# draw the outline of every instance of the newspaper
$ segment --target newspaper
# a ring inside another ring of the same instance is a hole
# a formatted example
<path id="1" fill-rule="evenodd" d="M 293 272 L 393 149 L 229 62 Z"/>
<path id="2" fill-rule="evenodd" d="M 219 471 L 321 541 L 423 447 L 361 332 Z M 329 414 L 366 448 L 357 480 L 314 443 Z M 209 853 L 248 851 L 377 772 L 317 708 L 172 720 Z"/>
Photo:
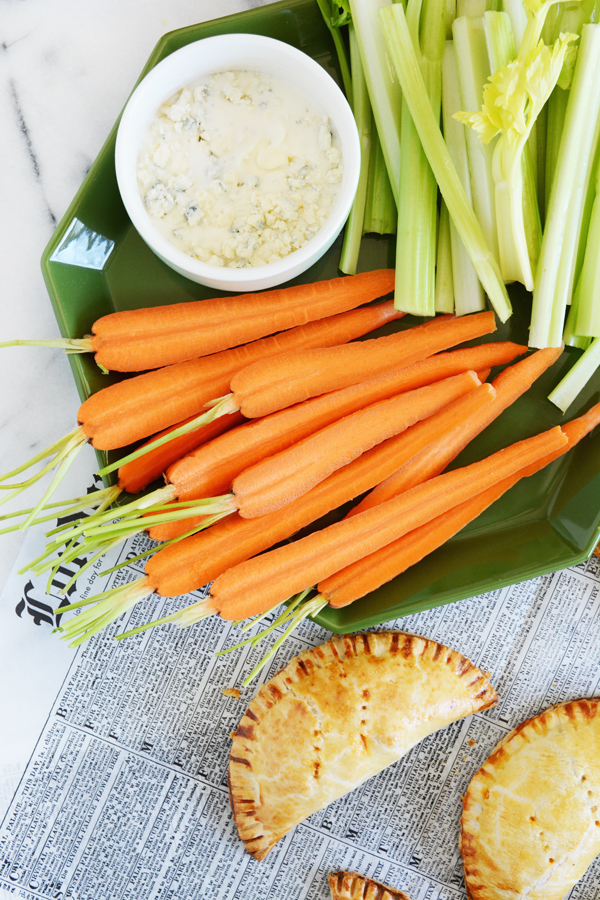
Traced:
<path id="1" fill-rule="evenodd" d="M 138 536 L 78 576 L 66 599 L 60 592 L 78 566 L 59 568 L 46 595 L 46 580 L 14 572 L 2 599 L 0 618 L 3 651 L 0 666 L 3 736 L 0 760 L 0 802 L 6 810 L 0 829 L 0 893 L 30 900 L 197 900 L 324 900 L 329 897 L 326 874 L 339 869 L 354 870 L 403 890 L 414 900 L 458 900 L 466 895 L 457 841 L 462 798 L 470 779 L 498 742 L 519 722 L 558 701 L 600 693 L 600 558 L 567 570 L 386 624 L 439 641 L 463 653 L 490 675 L 501 699 L 497 707 L 456 723 L 428 737 L 399 762 L 307 820 L 281 840 L 262 863 L 247 856 L 232 821 L 226 784 L 230 737 L 261 681 L 270 677 L 298 651 L 326 640 L 330 634 L 314 623 L 304 622 L 257 681 L 238 698 L 224 695 L 222 690 L 237 686 L 279 634 L 276 630 L 259 649 L 242 648 L 216 658 L 215 653 L 239 642 L 239 629 L 214 617 L 185 630 L 165 625 L 116 643 L 112 635 L 201 598 L 204 591 L 177 599 L 147 598 L 115 624 L 74 651 L 52 634 L 62 616 L 53 609 L 143 574 L 143 562 L 134 562 L 108 577 L 101 570 L 139 553 L 148 539 Z M 571 894 L 582 900 L 600 898 L 600 856 Z M 44 534 L 33 531 L 15 569 L 42 552 Z"/>

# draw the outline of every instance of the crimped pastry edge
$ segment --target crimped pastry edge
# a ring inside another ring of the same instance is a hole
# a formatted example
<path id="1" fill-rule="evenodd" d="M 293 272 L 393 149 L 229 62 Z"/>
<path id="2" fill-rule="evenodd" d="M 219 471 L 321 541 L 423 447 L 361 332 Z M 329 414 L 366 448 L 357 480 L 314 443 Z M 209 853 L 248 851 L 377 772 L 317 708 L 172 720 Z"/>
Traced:
<path id="1" fill-rule="evenodd" d="M 600 711 L 600 697 L 587 698 L 583 697 L 552 705 L 540 713 L 525 720 L 505 736 L 496 746 L 490 755 L 471 780 L 463 799 L 463 812 L 461 817 L 459 839 L 459 848 L 463 862 L 466 895 L 471 900 L 495 900 L 496 894 L 490 893 L 489 886 L 485 884 L 478 864 L 477 837 L 479 830 L 479 815 L 481 804 L 478 798 L 486 788 L 482 776 L 489 774 L 486 766 L 492 766 L 504 756 L 515 754 L 524 743 L 529 742 L 528 733 L 535 732 L 539 735 L 540 729 L 548 733 L 558 726 L 565 719 L 572 723 L 577 719 L 578 712 L 582 714 L 582 718 L 590 720 L 596 718 Z"/>
<path id="2" fill-rule="evenodd" d="M 292 685 L 309 676 L 314 666 L 322 667 L 335 658 L 339 661 L 348 660 L 364 653 L 381 655 L 401 653 L 407 659 L 430 654 L 431 659 L 452 667 L 459 678 L 472 678 L 466 685 L 473 690 L 473 701 L 478 707 L 472 711 L 482 711 L 497 703 L 497 694 L 483 672 L 460 653 L 436 641 L 402 632 L 390 631 L 333 636 L 328 642 L 303 651 L 295 657 L 271 679 L 261 687 L 249 706 L 232 738 L 228 778 L 229 798 L 235 824 L 248 853 L 260 862 L 283 835 L 266 834 L 258 815 L 260 800 L 259 784 L 252 770 L 254 731 L 264 714 L 285 695 Z"/>
<path id="3" fill-rule="evenodd" d="M 331 894 L 331 900 L 411 900 L 406 894 L 399 890 L 354 872 L 341 870 L 330 874 L 328 878 Z"/>

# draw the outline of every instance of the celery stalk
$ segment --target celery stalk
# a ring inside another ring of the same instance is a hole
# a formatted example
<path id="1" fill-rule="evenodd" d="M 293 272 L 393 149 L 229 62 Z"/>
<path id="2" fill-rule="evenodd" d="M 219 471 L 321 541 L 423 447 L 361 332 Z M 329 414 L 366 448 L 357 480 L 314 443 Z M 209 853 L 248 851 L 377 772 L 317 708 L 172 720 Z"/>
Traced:
<path id="1" fill-rule="evenodd" d="M 537 186 L 534 182 L 534 169 L 530 155 L 530 147 L 527 143 L 522 152 L 521 175 L 523 182 L 523 219 L 528 252 L 532 270 L 535 271 L 539 254 L 541 239 L 541 226 L 537 192 Z M 483 22 L 489 61 L 492 74 L 516 58 L 516 46 L 511 19 L 506 12 L 489 12 L 484 13 Z M 530 134 L 536 129 L 543 111 L 542 109 Z M 545 126 L 541 135 L 545 148 Z M 540 143 L 538 139 L 538 153 L 540 148 Z M 502 238 L 499 234 L 499 245 Z M 502 269 L 502 253 L 500 260 Z"/>
<path id="2" fill-rule="evenodd" d="M 356 38 L 355 30 L 352 24 L 349 25 L 350 61 L 352 80 L 353 111 L 359 135 L 361 154 L 359 181 L 353 204 L 346 224 L 339 266 L 340 270 L 346 274 L 356 274 L 362 236 L 367 189 L 373 117 Z"/>
<path id="3" fill-rule="evenodd" d="M 546 19 L 553 5 L 559 2 L 559 0 L 544 0 L 544 3 L 539 0 L 523 0 L 523 6 L 525 10 L 527 18 L 527 24 L 522 39 L 518 44 L 518 57 L 522 58 L 526 56 L 536 48 L 540 40 Z"/>
<path id="4" fill-rule="evenodd" d="M 397 220 L 397 211 L 381 146 L 376 129 L 373 126 L 366 201 L 363 228 L 363 233 L 392 234 L 396 232 Z"/>
<path id="5" fill-rule="evenodd" d="M 548 399 L 561 409 L 564 413 L 572 403 L 583 388 L 594 374 L 600 365 L 600 338 L 595 338 L 588 348 L 583 353 L 567 374 L 550 394 Z"/>
<path id="6" fill-rule="evenodd" d="M 534 293 L 529 345 L 536 347 L 559 346 L 561 342 L 566 307 L 571 295 L 576 261 L 577 243 L 580 232 L 585 198 L 597 140 L 600 103 L 600 25 L 584 25 L 566 113 L 566 117 L 549 204 L 538 269 L 539 277 Z"/>
<path id="7" fill-rule="evenodd" d="M 587 349 L 593 338 L 579 335 L 576 329 L 576 324 L 579 302 L 580 286 L 581 280 L 579 280 L 575 289 L 567 318 L 563 335 L 563 341 L 565 345 L 575 347 L 583 350 Z"/>
<path id="8" fill-rule="evenodd" d="M 342 3 L 338 3 L 334 0 L 317 0 L 320 11 L 334 42 L 340 66 L 340 70 L 345 94 L 350 106 L 353 106 L 353 93 L 351 73 L 343 39 L 339 29 L 340 25 L 348 24 L 349 16 L 342 7 Z"/>
<path id="9" fill-rule="evenodd" d="M 442 201 L 438 231 L 437 259 L 436 266 L 435 297 L 435 311 L 441 313 L 454 313 L 454 295 L 450 227 L 450 221 L 447 208 Z"/>
<path id="10" fill-rule="evenodd" d="M 515 39 L 510 18 L 506 12 L 499 12 L 487 11 L 482 18 L 491 75 L 516 57 L 516 50 Z"/>
<path id="11" fill-rule="evenodd" d="M 435 312 L 435 277 L 437 186 L 404 97 L 402 107 L 402 140 L 400 154 L 400 182 L 396 255 L 395 307 L 403 311 L 422 316 L 433 316 Z M 445 0 L 428 0 L 421 15 L 421 0 L 409 0 L 406 18 L 423 77 L 434 112 L 439 117 L 441 98 L 441 63 L 445 40 Z"/>
<path id="12" fill-rule="evenodd" d="M 523 38 L 527 25 L 527 15 L 523 5 L 522 0 L 504 0 L 503 6 L 505 11 L 510 18 L 517 48 L 521 46 Z"/>
<path id="13" fill-rule="evenodd" d="M 536 123 L 537 145 L 537 176 L 535 188 L 538 205 L 539 217 L 542 230 L 545 220 L 545 186 L 546 174 L 547 140 L 548 102 L 540 112 Z"/>
<path id="14" fill-rule="evenodd" d="M 547 107 L 548 111 L 546 147 L 545 192 L 545 206 L 548 211 L 552 185 L 554 178 L 565 118 L 569 92 L 557 85 L 548 101 Z"/>
<path id="15" fill-rule="evenodd" d="M 401 111 L 401 93 L 399 85 L 392 77 L 388 50 L 378 16 L 379 9 L 391 5 L 392 0 L 349 0 L 353 23 L 355 28 L 365 77 L 378 133 L 394 197 L 397 205 L 399 189 Z"/>
<path id="16" fill-rule="evenodd" d="M 460 108 L 461 102 L 454 45 L 452 41 L 447 41 L 442 64 L 442 100 L 444 135 L 450 157 L 455 166 L 469 202 L 471 202 L 471 187 L 468 164 L 465 129 L 453 116 Z M 450 237 L 452 256 L 453 290 L 456 313 L 460 315 L 485 309 L 485 300 L 482 288 L 472 263 L 454 225 L 450 222 Z"/>
<path id="17" fill-rule="evenodd" d="M 446 40 L 452 40 L 452 26 L 457 14 L 457 5 L 456 0 L 446 0 L 446 11 L 445 15 L 446 31 Z"/>
<path id="18" fill-rule="evenodd" d="M 484 16 L 483 15 L 487 7 L 486 0 L 457 0 L 456 11 L 456 17 L 469 17 L 471 18 Z"/>
<path id="19" fill-rule="evenodd" d="M 490 74 L 487 50 L 482 18 L 472 18 L 462 17 L 456 19 L 453 25 L 453 32 L 461 97 L 461 110 L 475 110 L 480 109 L 484 86 Z M 488 246 L 498 261 L 499 253 L 496 223 L 495 188 L 492 167 L 494 142 L 485 146 L 473 131 L 468 130 L 466 136 L 474 211 L 479 221 Z"/>
<path id="20" fill-rule="evenodd" d="M 596 193 L 587 238 L 585 255 L 578 286 L 578 307 L 576 323 L 577 334 L 583 336 L 600 337 L 600 164 L 596 170 L 595 185 Z"/>
<path id="21" fill-rule="evenodd" d="M 469 202 L 449 154 L 431 105 L 419 66 L 401 3 L 381 9 L 380 13 L 392 61 L 424 149 L 441 191 L 451 217 L 463 241 L 484 288 L 501 321 L 505 321 L 513 311 L 495 258 L 485 240 L 481 227 Z"/>

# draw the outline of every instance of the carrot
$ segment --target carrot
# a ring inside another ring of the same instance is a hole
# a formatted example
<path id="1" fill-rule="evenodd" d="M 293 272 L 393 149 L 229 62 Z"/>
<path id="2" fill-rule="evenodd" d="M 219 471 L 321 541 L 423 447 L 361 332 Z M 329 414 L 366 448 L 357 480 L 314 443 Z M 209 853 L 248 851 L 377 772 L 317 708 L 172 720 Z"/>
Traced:
<path id="1" fill-rule="evenodd" d="M 369 554 L 491 486 L 544 456 L 566 446 L 567 438 L 558 426 L 548 431 L 512 445 L 481 461 L 439 476 L 353 518 L 344 520 L 295 542 L 233 567 L 215 580 L 210 590 L 210 605 L 225 619 L 240 620 L 260 613 L 304 590 L 356 560 Z"/>
<path id="2" fill-rule="evenodd" d="M 213 527 L 159 550 L 146 564 L 146 575 L 123 590 L 119 588 L 89 599 L 86 603 L 98 601 L 97 606 L 67 623 L 64 628 L 64 637 L 79 643 L 116 618 L 124 611 L 149 593 L 155 592 L 162 596 L 179 596 L 200 588 L 230 567 L 251 557 L 284 540 L 329 512 L 364 492 L 380 481 L 429 442 L 440 430 L 455 426 L 456 422 L 479 406 L 491 402 L 495 392 L 490 385 L 481 385 L 430 417 L 368 451 L 349 465 L 338 470 L 288 507 L 284 516 L 279 511 L 256 519 L 243 519 L 237 513 L 217 523 Z M 204 606 L 202 602 L 182 611 L 182 624 L 189 624 L 204 615 Z"/>
<path id="3" fill-rule="evenodd" d="M 83 533 L 87 542 L 77 550 L 87 552 L 101 546 L 106 540 L 123 539 L 144 529 L 143 518 L 151 514 L 154 524 L 197 515 L 199 511 L 210 518 L 209 524 L 236 511 L 244 518 L 254 518 L 285 506 L 336 470 L 376 444 L 435 412 L 453 400 L 480 384 L 475 372 L 468 372 L 369 406 L 334 422 L 290 448 L 272 456 L 234 478 L 230 493 L 211 498 L 191 499 L 185 492 L 187 479 L 158 490 L 120 508 L 121 521 L 113 524 L 114 512 L 103 512 L 99 517 L 91 515 L 60 540 L 62 544 Z M 336 418 L 335 399 L 330 396 L 323 403 L 330 418 Z M 281 422 L 270 422 L 276 434 L 281 434 Z M 352 406 L 360 405 L 360 395 L 353 391 Z M 174 499 L 180 499 L 179 508 L 173 509 L 169 504 Z M 318 459 L 313 448 L 315 440 L 319 448 Z M 192 478 L 192 493 L 195 486 Z"/>
<path id="4" fill-rule="evenodd" d="M 455 345 L 496 331 L 494 315 L 492 311 L 458 318 L 442 316 L 415 327 L 381 338 L 366 341 L 352 347 L 322 348 L 314 350 L 281 354 L 276 358 L 258 361 L 237 372 L 231 379 L 231 392 L 237 406 L 247 418 L 255 418 L 324 392 L 339 389 L 416 362 Z"/>
<path id="5" fill-rule="evenodd" d="M 567 444 L 489 488 L 478 495 L 392 542 L 374 553 L 355 562 L 322 581 L 318 586 L 319 593 L 332 608 L 341 608 L 364 596 L 403 572 L 443 544 L 474 519 L 522 478 L 532 475 L 572 448 L 600 422 L 600 402 L 582 416 L 560 426 L 567 437 Z"/>
<path id="6" fill-rule="evenodd" d="M 496 393 L 490 385 L 482 385 L 444 407 L 440 411 L 410 427 L 404 432 L 369 451 L 339 472 L 346 471 L 355 473 L 358 489 L 351 497 L 344 493 L 335 505 L 325 510 L 322 514 L 361 494 L 386 477 L 384 473 L 393 471 L 391 459 L 401 466 L 445 432 L 452 429 L 462 429 L 464 423 L 478 408 L 491 402 Z M 202 516 L 168 523 L 148 528 L 148 535 L 155 541 L 169 541 L 184 534 L 197 525 L 201 525 L 206 518 Z M 294 515 L 294 511 L 302 505 L 302 497 L 286 510 L 286 517 Z M 368 460 L 367 482 L 363 481 L 361 459 Z M 323 485 L 335 484 L 335 473 L 324 480 Z M 278 523 L 282 518 L 274 514 L 261 518 L 265 523 L 275 516 Z M 306 496 L 311 497 L 318 488 L 313 488 Z M 311 519 L 307 522 L 302 521 L 298 528 L 310 523 Z M 289 537 L 288 533 L 272 542 Z M 239 520 L 239 516 L 235 514 L 233 518 Z M 221 524 L 212 529 L 221 528 Z"/>
<path id="7" fill-rule="evenodd" d="M 253 343 L 204 358 L 153 371 L 105 388 L 85 401 L 79 409 L 80 426 L 42 451 L 25 463 L 0 477 L 0 483 L 20 473 L 41 460 L 51 459 L 34 477 L 13 486 L 14 491 L 6 494 L 0 504 L 9 500 L 57 466 L 58 470 L 44 495 L 20 528 L 26 528 L 55 491 L 72 461 L 89 438 L 97 449 L 106 450 L 124 446 L 188 419 L 188 424 L 176 428 L 168 435 L 153 439 L 143 451 L 139 450 L 104 470 L 111 471 L 154 449 L 157 441 L 165 443 L 178 437 L 183 431 L 191 432 L 205 422 L 195 424 L 194 418 L 209 399 L 227 388 L 232 374 L 235 370 L 251 361 L 298 347 L 332 346 L 360 336 L 400 316 L 390 302 L 333 316 Z"/>
<path id="8" fill-rule="evenodd" d="M 69 352 L 94 352 L 97 365 L 106 371 L 139 372 L 166 366 L 214 353 L 284 330 L 355 308 L 385 295 L 394 289 L 394 270 L 382 269 L 375 271 L 308 284 L 295 285 L 264 292 L 115 312 L 98 319 L 92 327 L 92 335 L 81 340 L 59 339 L 48 341 L 11 341 L 0 345 L 25 344 L 61 347 Z"/>
<path id="9" fill-rule="evenodd" d="M 162 475 L 173 464 L 202 445 L 238 426 L 245 421 L 243 416 L 239 413 L 226 417 L 218 418 L 194 431 L 183 435 L 141 456 L 135 460 L 119 468 L 119 490 L 132 494 L 138 493 Z M 178 423 L 163 433 L 154 437 L 159 437 L 185 423 Z"/>
<path id="10" fill-rule="evenodd" d="M 329 425 L 283 451 L 245 470 L 233 480 L 232 489 L 240 515 L 250 518 L 267 514 L 285 506 L 323 480 L 335 470 L 347 464 L 377 444 L 436 412 L 441 408 L 481 384 L 475 372 L 467 372 L 368 406 Z"/>
<path id="11" fill-rule="evenodd" d="M 287 449 L 269 455 L 261 462 L 243 471 L 232 480 L 230 492 L 210 498 L 201 495 L 197 498 L 198 488 L 193 466 L 178 467 L 178 480 L 143 497 L 143 516 L 152 515 L 157 526 L 163 510 L 166 521 L 197 515 L 198 511 L 211 517 L 229 515 L 237 510 L 243 518 L 254 518 L 284 507 L 335 471 L 375 445 L 439 410 L 453 400 L 479 385 L 479 380 L 474 372 L 467 372 L 362 408 L 361 392 L 357 390 L 335 392 L 322 398 L 318 413 L 332 422 L 290 447 L 285 430 L 286 417 L 272 418 L 264 424 L 266 454 L 270 454 L 277 442 L 287 443 Z M 88 538 L 86 551 L 95 546 L 94 538 L 101 541 L 110 534 L 124 538 L 143 529 L 140 525 L 140 516 L 134 516 L 137 505 L 135 501 L 121 508 L 121 514 L 125 516 L 123 523 L 110 524 L 111 513 L 102 513 L 100 517 L 91 516 L 86 519 L 84 532 Z M 302 408 L 293 410 L 308 432 L 313 408 L 311 403 L 308 413 Z M 343 417 L 343 405 L 359 409 Z M 165 505 L 176 499 L 180 501 L 177 509 Z M 366 396 L 374 389 L 367 383 Z"/>
<path id="12" fill-rule="evenodd" d="M 220 494 L 228 490 L 234 478 L 250 466 L 294 444 L 323 427 L 371 403 L 391 397 L 398 393 L 415 389 L 462 372 L 478 368 L 486 362 L 496 365 L 509 361 L 519 354 L 528 351 L 526 347 L 508 342 L 500 342 L 443 353 L 405 368 L 381 375 L 366 382 L 323 395 L 274 413 L 266 417 L 248 422 L 205 444 L 176 462 L 166 473 L 167 480 L 177 485 L 177 494 L 185 500 Z"/>
<path id="13" fill-rule="evenodd" d="M 79 408 L 78 420 L 83 431 L 97 449 L 106 450 L 123 447 L 200 413 L 209 400 L 228 390 L 231 378 L 235 372 L 254 361 L 292 349 L 336 346 L 361 336 L 398 317 L 392 302 L 383 303 L 330 317 L 236 348 L 136 376 L 105 388 L 89 397 Z"/>
<path id="14" fill-rule="evenodd" d="M 204 405 L 212 407 L 209 411 L 184 427 L 188 430 L 222 415 L 241 410 L 245 418 L 258 418 L 311 397 L 342 388 L 410 364 L 463 341 L 495 331 L 494 313 L 490 312 L 459 318 L 443 316 L 403 332 L 374 340 L 362 342 L 357 352 L 338 354 L 332 351 L 343 348 L 327 348 L 299 353 L 279 354 L 280 362 L 270 367 L 267 360 L 248 366 L 231 378 L 231 392 Z M 99 474 L 104 475 L 118 467 L 118 462 L 101 469 Z M 136 457 L 142 451 L 138 450 L 121 460 L 121 465 Z"/>
<path id="15" fill-rule="evenodd" d="M 536 352 L 503 371 L 493 382 L 497 398 L 489 407 L 481 410 L 464 423 L 464 428 L 451 434 L 441 436 L 439 441 L 433 443 L 412 459 L 407 464 L 376 487 L 349 513 L 349 517 L 372 507 L 441 473 L 469 442 L 473 439 L 530 387 L 532 383 L 558 359 L 562 352 L 562 348 L 547 348 Z"/>

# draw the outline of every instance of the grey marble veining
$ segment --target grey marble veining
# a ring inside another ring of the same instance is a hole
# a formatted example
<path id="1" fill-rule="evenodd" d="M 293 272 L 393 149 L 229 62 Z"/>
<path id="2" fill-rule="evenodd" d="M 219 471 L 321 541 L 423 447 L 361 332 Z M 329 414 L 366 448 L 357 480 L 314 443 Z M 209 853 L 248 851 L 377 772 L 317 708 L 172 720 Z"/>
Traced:
<path id="1" fill-rule="evenodd" d="M 104 141 L 157 40 L 167 31 L 265 4 L 263 0 L 105 0 L 0 0 L 0 163 L 2 175 L 0 193 L 0 341 L 22 338 L 47 338 L 59 335 L 40 269 L 39 259 L 58 221 L 62 217 Z M 19 347 L 0 350 L 0 473 L 11 469 L 75 427 L 79 401 L 67 359 L 60 351 Z M 4 585 L 25 535 L 0 535 L 0 585 Z M 32 504 L 40 492 L 39 485 L 0 509 L 0 513 Z M 92 474 L 95 460 L 91 452 L 86 459 Z"/>

